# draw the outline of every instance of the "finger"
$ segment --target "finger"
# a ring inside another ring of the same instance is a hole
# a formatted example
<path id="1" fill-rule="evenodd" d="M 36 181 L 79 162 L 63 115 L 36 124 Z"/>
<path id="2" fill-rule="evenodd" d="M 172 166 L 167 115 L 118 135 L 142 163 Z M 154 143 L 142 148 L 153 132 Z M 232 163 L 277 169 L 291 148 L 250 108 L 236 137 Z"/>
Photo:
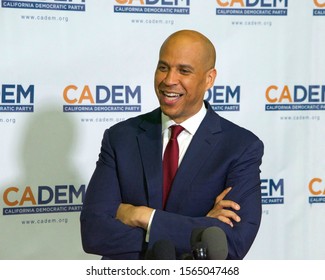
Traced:
<path id="1" fill-rule="evenodd" d="M 214 208 L 219 209 L 227 208 L 231 208 L 238 211 L 239 209 L 240 211 L 240 205 L 233 201 L 229 200 L 221 200 L 218 204 L 214 206 Z"/>
<path id="2" fill-rule="evenodd" d="M 217 219 L 226 224 L 227 224 L 232 227 L 234 226 L 232 220 L 224 216 L 220 216 L 216 217 L 215 216 L 211 216 L 209 217 Z"/>
<path id="3" fill-rule="evenodd" d="M 216 211 L 212 210 L 206 215 L 209 217 L 216 218 L 220 220 L 223 219 L 230 219 L 237 222 L 240 222 L 241 220 L 240 216 L 239 216 L 234 212 L 230 210 L 218 210 Z"/>
<path id="4" fill-rule="evenodd" d="M 222 200 L 223 200 L 226 195 L 231 191 L 232 187 L 229 187 L 225 189 L 222 193 L 218 195 L 215 201 L 215 205 L 216 204 Z"/>

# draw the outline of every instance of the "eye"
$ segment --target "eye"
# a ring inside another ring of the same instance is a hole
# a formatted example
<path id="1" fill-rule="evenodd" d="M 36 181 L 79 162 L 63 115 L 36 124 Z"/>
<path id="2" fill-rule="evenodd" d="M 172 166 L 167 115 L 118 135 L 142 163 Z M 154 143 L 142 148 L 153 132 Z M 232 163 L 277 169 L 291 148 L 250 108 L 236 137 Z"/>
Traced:
<path id="1" fill-rule="evenodd" d="M 181 68 L 180 71 L 181 74 L 186 75 L 190 74 L 191 73 L 190 69 L 185 68 Z"/>
<path id="2" fill-rule="evenodd" d="M 158 70 L 162 72 L 164 72 L 168 71 L 168 67 L 165 65 L 158 65 L 157 67 L 157 71 Z"/>

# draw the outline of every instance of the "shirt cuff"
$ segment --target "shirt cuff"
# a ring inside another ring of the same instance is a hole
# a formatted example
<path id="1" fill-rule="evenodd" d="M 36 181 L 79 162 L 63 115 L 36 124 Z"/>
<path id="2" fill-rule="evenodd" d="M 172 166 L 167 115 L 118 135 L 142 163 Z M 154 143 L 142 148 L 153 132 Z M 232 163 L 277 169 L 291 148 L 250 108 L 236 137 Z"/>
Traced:
<path id="1" fill-rule="evenodd" d="M 149 241 L 150 231 L 153 218 L 156 210 L 154 209 L 149 220 L 146 234 L 145 240 L 148 244 Z"/>

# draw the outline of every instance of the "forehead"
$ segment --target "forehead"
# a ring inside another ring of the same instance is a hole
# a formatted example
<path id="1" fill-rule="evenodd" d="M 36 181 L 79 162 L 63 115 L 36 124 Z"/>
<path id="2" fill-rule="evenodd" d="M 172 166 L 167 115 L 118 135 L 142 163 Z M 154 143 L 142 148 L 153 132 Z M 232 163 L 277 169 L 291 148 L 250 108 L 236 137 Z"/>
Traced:
<path id="1" fill-rule="evenodd" d="M 171 65 L 190 65 L 195 67 L 201 64 L 204 51 L 202 43 L 184 38 L 174 38 L 176 39 L 171 39 L 165 42 L 161 48 L 159 57 L 159 61 Z"/>

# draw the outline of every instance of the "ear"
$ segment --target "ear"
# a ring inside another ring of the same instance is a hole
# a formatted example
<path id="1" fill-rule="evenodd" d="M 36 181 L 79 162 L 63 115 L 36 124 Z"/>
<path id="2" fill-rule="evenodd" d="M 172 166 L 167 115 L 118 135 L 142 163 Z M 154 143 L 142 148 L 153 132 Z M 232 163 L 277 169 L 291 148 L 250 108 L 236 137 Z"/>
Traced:
<path id="1" fill-rule="evenodd" d="M 217 74 L 217 70 L 214 68 L 209 70 L 208 70 L 206 78 L 206 90 L 210 89 L 214 84 Z"/>

